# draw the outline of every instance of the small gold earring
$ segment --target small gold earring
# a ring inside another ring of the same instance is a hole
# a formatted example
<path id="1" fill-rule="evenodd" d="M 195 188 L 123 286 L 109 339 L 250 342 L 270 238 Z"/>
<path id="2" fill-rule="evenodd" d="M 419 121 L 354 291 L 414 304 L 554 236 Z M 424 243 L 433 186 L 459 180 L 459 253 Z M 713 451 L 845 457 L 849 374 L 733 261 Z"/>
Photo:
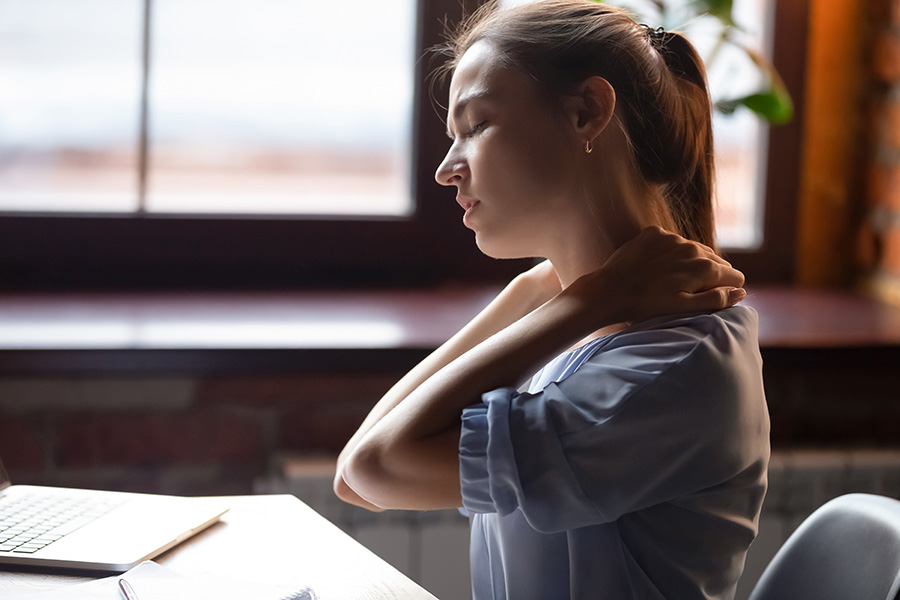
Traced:
<path id="1" fill-rule="evenodd" d="M 593 148 L 591 140 L 587 140 L 585 147 L 585 151 L 588 155 L 592 152 Z"/>

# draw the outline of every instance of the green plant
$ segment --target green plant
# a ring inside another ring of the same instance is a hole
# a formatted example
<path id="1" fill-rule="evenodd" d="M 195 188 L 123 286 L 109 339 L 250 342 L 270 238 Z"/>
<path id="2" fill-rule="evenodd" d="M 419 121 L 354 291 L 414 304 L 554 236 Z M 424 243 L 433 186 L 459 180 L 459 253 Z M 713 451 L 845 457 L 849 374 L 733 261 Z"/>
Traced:
<path id="1" fill-rule="evenodd" d="M 767 57 L 747 43 L 747 32 L 734 18 L 734 0 L 607 0 L 611 4 L 626 8 L 635 14 L 636 18 L 654 28 L 661 27 L 673 31 L 682 31 L 690 38 L 690 26 L 702 22 L 709 29 L 714 29 L 712 48 L 703 55 L 710 71 L 721 60 L 728 60 L 722 50 L 730 46 L 746 57 L 760 74 L 761 86 L 753 92 L 733 97 L 714 98 L 716 110 L 724 114 L 731 114 L 740 107 L 744 107 L 772 124 L 782 124 L 792 120 L 794 110 L 790 95 L 780 75 Z"/>

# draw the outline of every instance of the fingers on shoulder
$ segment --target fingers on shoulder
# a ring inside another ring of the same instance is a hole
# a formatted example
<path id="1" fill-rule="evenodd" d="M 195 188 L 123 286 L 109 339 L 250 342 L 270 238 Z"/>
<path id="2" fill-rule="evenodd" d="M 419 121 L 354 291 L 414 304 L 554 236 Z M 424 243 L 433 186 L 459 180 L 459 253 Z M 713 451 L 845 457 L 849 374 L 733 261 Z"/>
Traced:
<path id="1" fill-rule="evenodd" d="M 692 262 L 692 272 L 695 276 L 698 284 L 694 291 L 702 291 L 715 288 L 742 288 L 745 282 L 744 274 L 734 268 L 729 264 L 710 260 L 704 257 L 697 257 Z"/>
<path id="2" fill-rule="evenodd" d="M 684 271 L 693 281 L 694 287 L 691 291 L 701 291 L 718 287 L 732 287 L 739 288 L 743 286 L 745 281 L 743 273 L 734 268 L 729 262 L 720 256 L 711 248 L 703 244 L 678 238 L 682 240 L 675 250 L 684 267 Z"/>
<path id="3" fill-rule="evenodd" d="M 692 305 L 691 310 L 704 311 L 715 311 L 731 307 L 743 300 L 746 296 L 745 290 L 739 287 L 723 286 L 707 290 L 691 295 L 690 302 Z"/>

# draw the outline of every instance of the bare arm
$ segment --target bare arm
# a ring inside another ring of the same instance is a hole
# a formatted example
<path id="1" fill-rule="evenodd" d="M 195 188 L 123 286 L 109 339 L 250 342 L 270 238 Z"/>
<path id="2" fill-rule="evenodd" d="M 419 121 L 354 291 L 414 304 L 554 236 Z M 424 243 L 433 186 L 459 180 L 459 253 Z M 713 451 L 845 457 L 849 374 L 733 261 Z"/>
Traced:
<path id="1" fill-rule="evenodd" d="M 460 506 L 458 442 L 461 410 L 479 401 L 482 392 L 515 384 L 590 332 L 615 323 L 644 319 L 663 314 L 724 308 L 743 298 L 732 290 L 743 285 L 743 276 L 707 249 L 652 228 L 621 248 L 601 269 L 582 278 L 533 311 L 452 358 L 400 398 L 392 398 L 392 407 L 364 432 L 344 458 L 338 476 L 368 505 L 386 508 L 432 509 Z"/>
<path id="2" fill-rule="evenodd" d="M 343 500 L 371 510 L 380 510 L 380 508 L 362 498 L 343 480 L 342 468 L 349 456 L 369 431 L 385 416 L 424 382 L 450 363 L 480 343 L 540 306 L 560 291 L 558 279 L 549 262 L 543 262 L 515 278 L 490 304 L 449 340 L 427 357 L 392 387 L 372 409 L 360 427 L 347 443 L 339 456 L 334 484 L 335 493 Z"/>

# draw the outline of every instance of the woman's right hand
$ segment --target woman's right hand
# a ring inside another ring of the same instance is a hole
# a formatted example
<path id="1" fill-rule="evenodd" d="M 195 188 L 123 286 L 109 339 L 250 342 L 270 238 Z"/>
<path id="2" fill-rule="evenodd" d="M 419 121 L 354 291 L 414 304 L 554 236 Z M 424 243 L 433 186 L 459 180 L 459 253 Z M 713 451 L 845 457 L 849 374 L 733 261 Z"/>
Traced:
<path id="1" fill-rule="evenodd" d="M 691 312 L 714 311 L 732 306 L 745 298 L 743 274 L 718 255 L 709 247 L 655 227 L 649 227 L 619 248 L 598 271 L 581 278 L 576 284 L 577 293 L 586 298 L 592 306 L 604 306 L 604 320 L 610 322 L 637 322 L 663 315 Z"/>

